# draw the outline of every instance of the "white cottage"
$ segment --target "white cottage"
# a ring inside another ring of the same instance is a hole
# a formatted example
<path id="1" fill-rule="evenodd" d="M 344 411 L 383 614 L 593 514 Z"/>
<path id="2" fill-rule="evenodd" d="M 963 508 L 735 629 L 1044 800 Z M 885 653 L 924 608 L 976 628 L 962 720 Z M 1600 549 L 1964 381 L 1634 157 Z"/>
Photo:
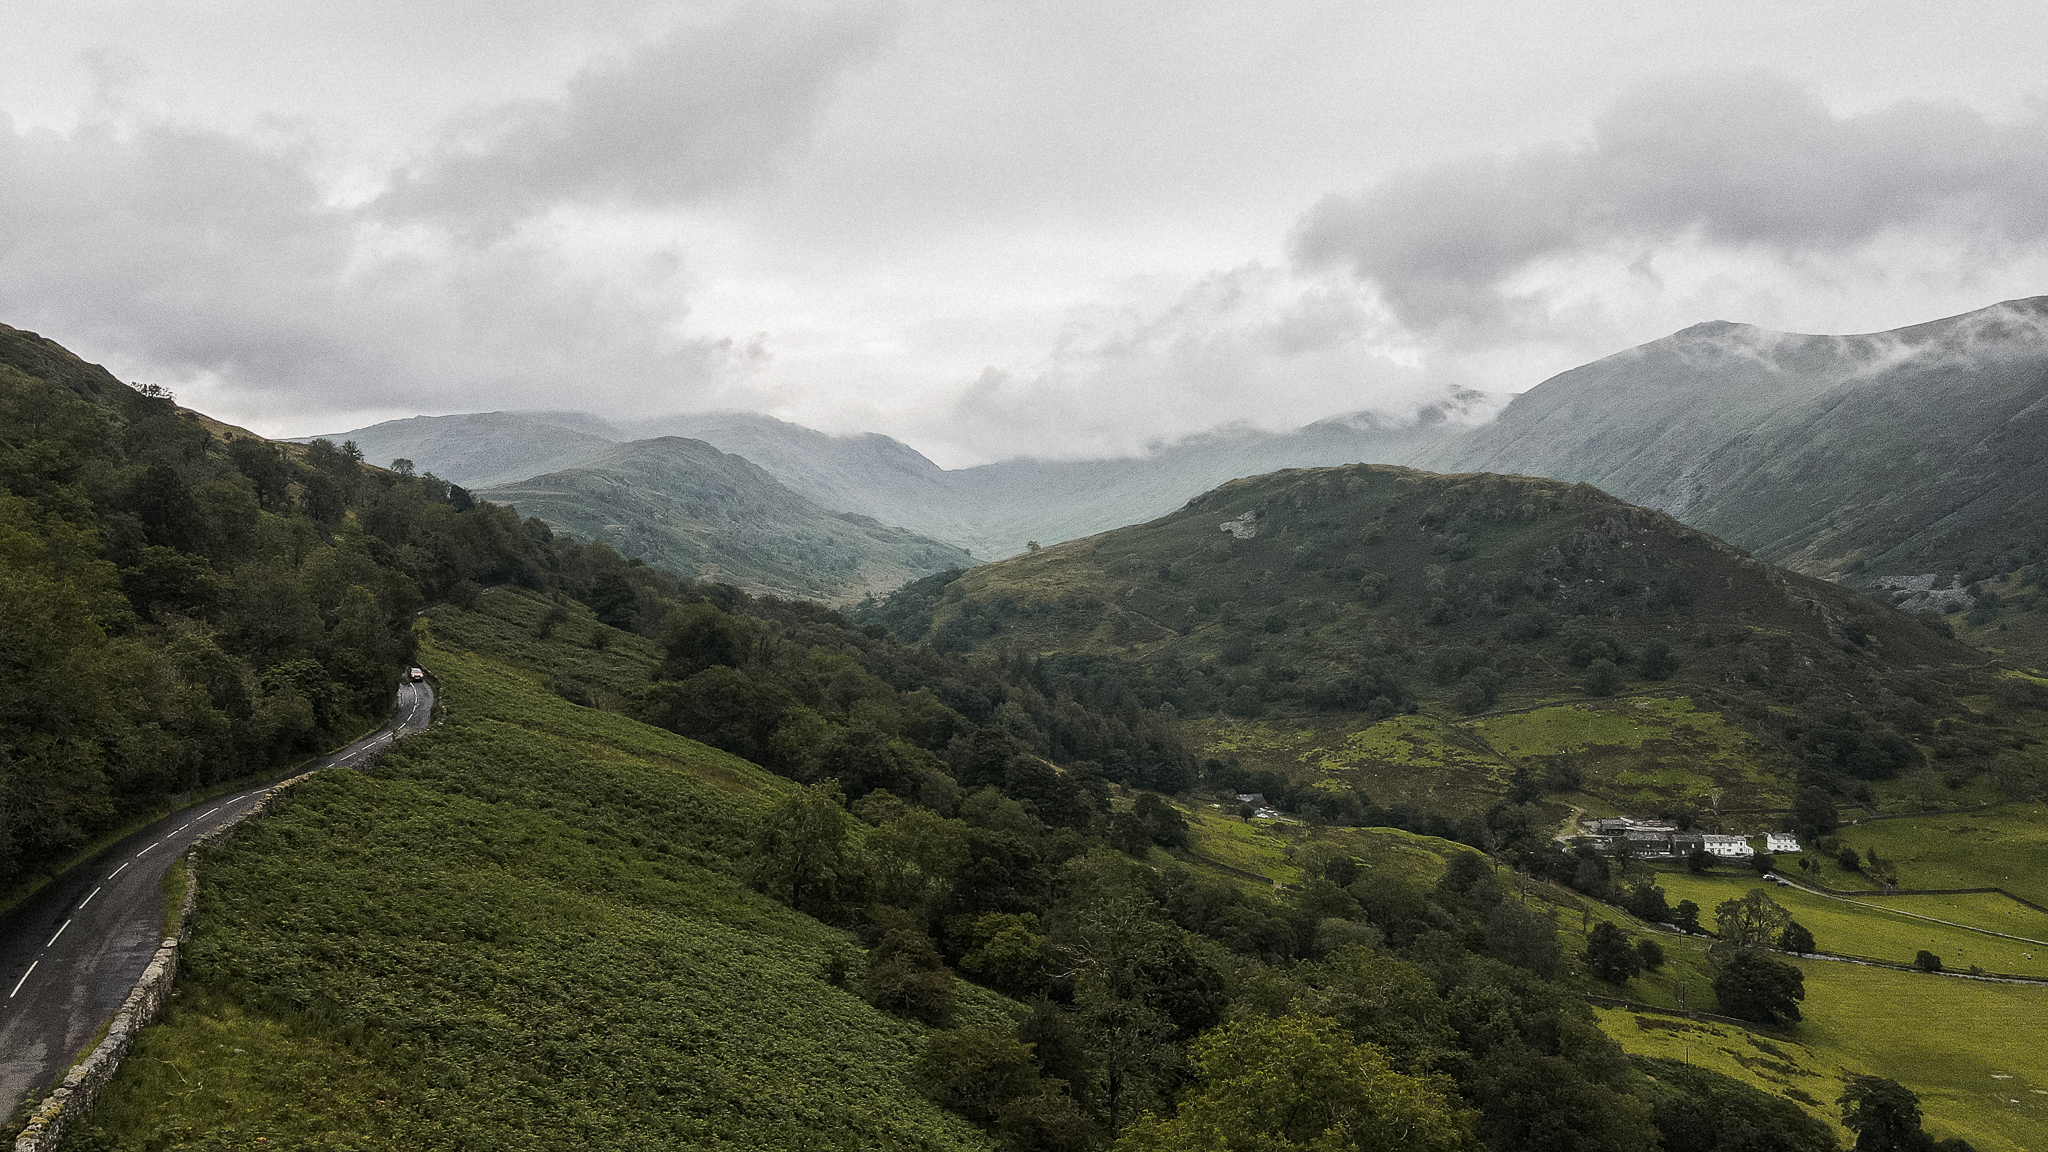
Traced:
<path id="1" fill-rule="evenodd" d="M 1789 853 L 1797 853 L 1801 851 L 1801 847 L 1795 835 L 1787 832 L 1767 832 L 1765 836 L 1766 840 L 1766 851 L 1772 854 Z"/>
<path id="2" fill-rule="evenodd" d="M 1746 837 L 1734 835 L 1710 834 L 1702 835 L 1702 846 L 1712 855 L 1723 858 L 1747 858 L 1753 856 L 1754 852 Z"/>

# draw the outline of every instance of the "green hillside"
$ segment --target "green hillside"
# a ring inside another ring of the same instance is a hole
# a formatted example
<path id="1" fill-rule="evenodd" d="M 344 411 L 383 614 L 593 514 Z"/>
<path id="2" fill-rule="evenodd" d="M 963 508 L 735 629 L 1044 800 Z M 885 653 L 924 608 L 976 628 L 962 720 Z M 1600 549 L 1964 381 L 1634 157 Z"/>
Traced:
<path id="1" fill-rule="evenodd" d="M 1545 795 L 1589 811 L 1675 811 L 1747 824 L 1788 810 L 1802 785 L 1877 812 L 1928 771 L 1943 774 L 1935 803 L 1978 800 L 1993 768 L 2009 769 L 2000 786 L 2025 791 L 2042 775 L 2030 714 L 1989 694 L 2000 679 L 1979 654 L 1863 595 L 1766 565 L 1709 536 L 1586 487 L 1522 477 L 1440 476 L 1381 465 L 1283 472 L 1229 483 L 1168 517 L 907 588 L 866 615 L 935 647 L 1031 661 L 1041 682 L 1090 700 L 1124 692 L 1172 706 L 1209 757 L 1225 767 L 1217 781 L 1287 786 L 1298 805 L 1347 789 L 1382 807 L 1478 815 L 1508 794 Z"/>
<path id="2" fill-rule="evenodd" d="M 481 491 L 479 495 L 542 519 L 560 529 L 687 578 L 713 580 L 753 591 L 833 602 L 848 602 L 895 588 L 906 581 L 974 562 L 964 550 L 859 515 L 830 513 L 789 490 L 753 464 L 695 440 L 665 437 L 614 446 L 583 460 L 578 466 Z"/>
<path id="3" fill-rule="evenodd" d="M 821 976 L 830 957 L 855 950 L 853 937 L 776 904 L 743 883 L 750 829 L 791 785 L 723 752 L 555 697 L 532 674 L 485 657 L 422 645 L 449 705 L 446 722 L 382 758 L 373 777 L 334 770 L 308 783 L 203 863 L 198 928 L 172 1009 L 129 1059 L 78 1146 L 144 1149 L 265 1142 L 276 1147 L 569 1148 L 653 1146 L 987 1148 L 990 1142 L 966 1121 L 942 1112 L 905 1082 L 929 1030 L 882 1012 Z M 1009 1024 L 998 997 L 962 986 L 958 1022 Z"/>
<path id="4" fill-rule="evenodd" d="M 1810 574 L 1863 582 L 1878 576 L 1961 573 L 1967 583 L 2039 559 L 2048 539 L 2048 515 L 2036 495 L 2048 485 L 2048 364 L 2039 341 L 2048 298 L 2036 296 L 1893 331 L 1851 336 L 1803 335 L 1716 321 L 1557 375 L 1519 396 L 1494 423 L 1412 460 L 1437 470 L 1517 472 L 1591 483 L 1626 500 L 1665 511 L 1773 561 Z"/>
<path id="5" fill-rule="evenodd" d="M 408 623 L 424 601 L 484 582 L 539 580 L 543 541 L 501 510 L 479 507 L 447 484 L 375 470 L 335 445 L 282 446 L 181 409 L 160 389 L 130 387 L 45 339 L 0 324 L 0 904 L 80 850 L 188 795 L 268 772 L 359 735 L 382 721 L 411 642 Z M 591 576 L 590 555 L 550 556 L 556 569 Z"/>

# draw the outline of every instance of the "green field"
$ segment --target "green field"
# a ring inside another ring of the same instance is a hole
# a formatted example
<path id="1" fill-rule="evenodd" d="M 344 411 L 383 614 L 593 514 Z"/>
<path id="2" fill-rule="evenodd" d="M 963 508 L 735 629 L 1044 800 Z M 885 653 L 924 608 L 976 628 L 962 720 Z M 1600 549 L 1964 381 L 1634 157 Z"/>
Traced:
<path id="1" fill-rule="evenodd" d="M 1695 876 L 1681 872 L 1664 872 L 1657 878 L 1672 903 L 1688 899 L 1700 905 L 1702 926 L 1711 927 L 1714 907 L 1760 886 L 1814 934 L 1820 951 L 1910 965 L 1921 948 L 1937 954 L 1948 968 L 1962 971 L 1976 964 L 1988 972 L 2048 979 L 2048 947 L 1991 936 L 1962 927 L 1933 923 L 1860 902 L 1863 898 L 1837 899 L 1796 889 L 1776 887 L 1750 876 Z M 1903 911 L 1964 923 L 1959 917 L 1943 916 L 1940 905 L 1913 906 L 1909 901 L 1942 899 L 1934 897 L 1894 898 L 1887 903 Z M 2037 929 L 2048 928 L 2048 918 L 2035 913 Z"/>
<path id="2" fill-rule="evenodd" d="M 480 657 L 427 647 L 422 659 L 441 681 L 449 717 L 442 727 L 407 741 L 368 776 L 331 770 L 302 785 L 224 848 L 202 858 L 200 912 L 178 991 L 162 1023 L 148 1030 L 74 1144 L 87 1150 L 195 1147 L 584 1149 L 589 1147 L 986 1148 L 986 1136 L 909 1088 L 904 1074 L 928 1034 L 820 978 L 829 951 L 855 948 L 848 937 L 748 890 L 731 861 L 764 797 L 790 787 L 749 764 L 679 737 L 566 703 L 533 683 L 534 675 Z M 1005 1000 L 961 984 L 958 1023 L 1004 1023 Z"/>
<path id="3" fill-rule="evenodd" d="M 1799 1102 L 1812 1114 L 1840 1127 L 1835 1100 L 1848 1073 L 1886 1076 L 1904 1083 L 1920 1096 L 1931 1134 L 1964 1136 L 1983 1152 L 2048 1148 L 2048 1079 L 2038 1055 L 2042 1035 L 2048 1035 L 2048 987 L 1994 983 L 1818 960 L 1794 960 L 1806 979 L 1802 1022 L 1779 1029 L 1758 1031 L 1712 1021 L 1680 1019 L 1669 1014 L 1682 981 L 1691 1009 L 1715 1011 L 1702 939 L 1659 935 L 1671 959 L 1662 972 L 1629 982 L 1625 996 L 1665 1013 L 1599 1008 L 1602 1027 L 1631 1053 L 1688 1060 Z"/>
<path id="4" fill-rule="evenodd" d="M 1289 861 L 1287 831 L 1290 826 L 1267 821 L 1248 821 L 1216 808 L 1203 806 L 1184 811 L 1189 823 L 1188 850 L 1196 857 L 1225 865 L 1240 873 L 1249 873 L 1279 884 L 1298 882 L 1303 876 Z"/>
<path id="5" fill-rule="evenodd" d="M 1881 895 L 1872 893 L 1855 895 L 1856 900 L 1915 914 L 2040 941 L 2048 948 L 2048 914 L 1999 893 L 1981 893 L 1946 895 Z"/>
<path id="6" fill-rule="evenodd" d="M 1911 888 L 2001 887 L 2035 903 L 2048 906 L 2048 805 L 2037 801 L 2013 804 L 1982 812 L 1939 815 L 1880 821 L 1844 828 L 1838 834 L 1843 842 L 1859 848 L 1877 847 L 1885 859 L 1896 863 L 1901 886 Z"/>
<path id="7" fill-rule="evenodd" d="M 1930 1134 L 1963 1136 L 1982 1152 L 2048 1148 L 2048 1078 L 2040 1058 L 2041 1037 L 2048 1034 L 2048 988 L 1963 980 L 1818 961 L 1799 961 L 1806 983 L 1805 1020 L 1781 1033 L 1760 1033 L 1729 1025 L 1619 1009 L 1599 1009 L 1602 1027 L 1630 1052 L 1688 1060 L 1799 1101 L 1815 1115 L 1838 1125 L 1837 1097 L 1846 1073 L 1871 1074 L 1897 1079 L 1919 1094 Z"/>

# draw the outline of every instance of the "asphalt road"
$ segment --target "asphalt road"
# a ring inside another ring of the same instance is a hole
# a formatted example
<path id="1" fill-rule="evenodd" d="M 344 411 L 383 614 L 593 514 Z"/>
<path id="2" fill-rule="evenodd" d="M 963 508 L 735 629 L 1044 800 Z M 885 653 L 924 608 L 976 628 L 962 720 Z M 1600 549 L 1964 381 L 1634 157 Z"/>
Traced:
<path id="1" fill-rule="evenodd" d="M 0 920 L 0 1121 L 12 1113 L 25 1097 L 46 1092 L 99 1029 L 117 1011 L 161 944 L 165 910 L 161 883 L 168 868 L 199 836 L 237 820 L 273 781 L 242 792 L 195 804 L 137 832 L 53 881 Z M 400 686 L 391 722 L 375 733 L 278 779 L 325 766 L 366 767 L 394 739 L 429 725 L 434 694 L 425 683 Z"/>

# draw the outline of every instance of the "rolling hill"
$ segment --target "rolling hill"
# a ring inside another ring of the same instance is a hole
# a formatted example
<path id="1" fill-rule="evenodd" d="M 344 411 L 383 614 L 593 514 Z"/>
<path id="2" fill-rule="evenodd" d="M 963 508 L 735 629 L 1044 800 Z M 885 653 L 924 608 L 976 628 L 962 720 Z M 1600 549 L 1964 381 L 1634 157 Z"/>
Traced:
<path id="1" fill-rule="evenodd" d="M 582 538 L 605 543 L 622 554 L 688 577 L 715 580 L 753 591 L 838 603 L 887 591 L 916 578 L 974 563 L 971 556 L 949 545 L 857 515 L 830 513 L 791 491 L 752 463 L 697 440 L 665 437 L 608 446 L 572 467 L 479 491 L 484 498 L 511 506 Z"/>
<path id="2" fill-rule="evenodd" d="M 322 438 L 337 444 L 354 442 L 367 460 L 381 466 L 402 458 L 414 462 L 418 469 L 470 488 L 485 488 L 571 467 L 608 450 L 624 438 L 604 422 L 571 414 L 486 412 L 447 416 L 423 416 L 391 421 L 353 431 L 299 439 L 300 443 Z"/>
<path id="3" fill-rule="evenodd" d="M 1629 505 L 1586 485 L 1491 474 L 1444 476 L 1385 465 L 1276 472 L 1219 486 L 1166 517 L 902 589 L 869 617 L 938 648 L 1038 661 L 1047 684 L 1069 683 L 1075 693 L 1133 691 L 1192 720 L 1214 756 L 1238 758 L 1289 778 L 1362 781 L 1376 800 L 1479 811 L 1510 791 L 1516 773 L 1559 781 L 1551 790 L 1582 806 L 1785 810 L 1800 783 L 1830 789 L 1845 803 L 1881 804 L 1891 780 L 1937 764 L 1962 784 L 2028 737 L 1965 703 L 1985 658 L 1904 614 L 1851 590 L 1770 565 L 1662 513 Z"/>
<path id="4" fill-rule="evenodd" d="M 1705 323 L 1549 378 L 1502 407 L 1499 396 L 1460 392 L 1405 422 L 1357 413 L 1280 434 L 1225 428 L 1116 460 L 1013 459 L 967 469 L 944 470 L 904 444 L 882 436 L 831 436 L 756 414 L 722 413 L 675 417 L 619 429 L 578 414 L 485 414 L 394 422 L 348 433 L 374 460 L 403 455 L 457 482 L 486 484 L 563 467 L 596 448 L 592 436 L 686 434 L 743 456 L 822 507 L 876 517 L 990 558 L 1155 517 L 1224 480 L 1286 468 L 1379 461 L 1449 473 L 1498 472 L 1588 483 L 1633 503 L 1662 511 L 1800 572 L 1872 587 L 1884 578 L 1936 574 L 1970 583 L 2048 555 L 2048 438 L 2048 298 L 2040 296 L 1888 332 L 1844 336 L 1795 334 L 1720 321 Z"/>
<path id="5" fill-rule="evenodd" d="M 1033 541 L 1055 542 L 1114 528 L 1166 513 L 1192 496 L 1228 479 L 1290 467 L 1405 459 L 1488 418 L 1503 398 L 1464 391 L 1403 421 L 1363 412 L 1329 419 L 1286 433 L 1226 428 L 1162 446 L 1137 456 L 1094 460 L 1013 459 L 965 469 L 944 469 L 900 441 L 876 434 L 835 436 L 758 414 L 728 412 L 688 414 L 617 425 L 580 413 L 485 413 L 397 420 L 324 437 L 334 442 L 354 441 L 372 461 L 403 458 L 458 484 L 490 488 L 527 476 L 583 465 L 613 445 L 636 436 L 684 436 L 745 458 L 798 494 L 832 511 L 866 516 L 953 544 L 984 558 L 1016 554 Z"/>

